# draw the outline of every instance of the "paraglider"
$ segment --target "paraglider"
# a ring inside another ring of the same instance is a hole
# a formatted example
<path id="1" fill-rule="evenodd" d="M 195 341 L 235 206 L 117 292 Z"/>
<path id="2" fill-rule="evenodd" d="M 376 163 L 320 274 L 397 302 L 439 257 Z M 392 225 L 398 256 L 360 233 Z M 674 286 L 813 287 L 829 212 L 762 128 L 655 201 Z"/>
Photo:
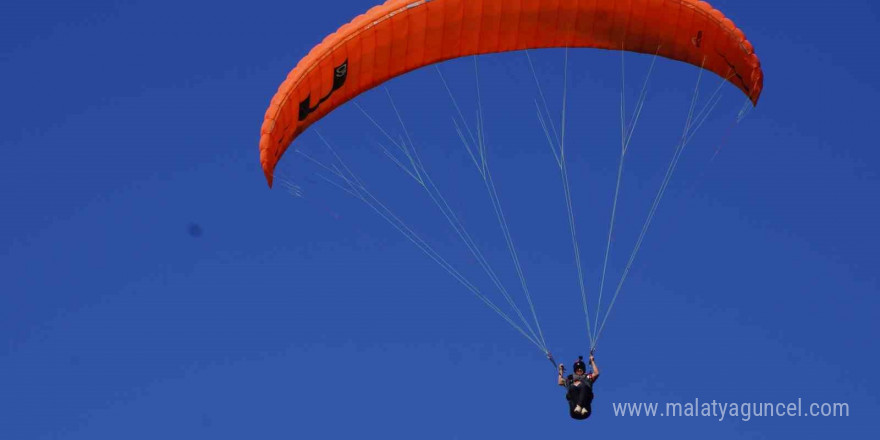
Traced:
<path id="1" fill-rule="evenodd" d="M 583 356 L 579 356 L 579 358 L 573 365 L 573 373 L 564 378 L 565 369 L 564 364 L 559 364 L 558 369 L 558 385 L 566 388 L 566 399 L 569 404 L 569 408 L 570 416 L 575 419 L 582 420 L 590 417 L 592 413 L 592 403 L 594 396 L 593 389 L 593 385 L 600 375 L 600 371 L 593 354 L 590 354 L 589 361 L 591 370 L 588 374 L 586 371 L 586 365 L 583 361 Z"/>
<path id="2" fill-rule="evenodd" d="M 259 144 L 261 166 L 268 185 L 272 188 L 277 164 L 293 142 L 312 125 L 348 101 L 396 77 L 419 68 L 462 57 L 543 48 L 588 48 L 641 53 L 683 62 L 715 74 L 742 91 L 751 106 L 757 105 L 763 89 L 763 70 L 751 44 L 731 20 L 702 0 L 630 0 L 626 1 L 534 0 L 389 0 L 350 21 L 325 38 L 297 63 L 272 99 L 264 117 Z M 326 166 L 305 155 L 341 181 L 345 191 L 371 206 L 374 210 L 534 344 L 557 366 L 546 346 L 504 219 L 498 217 L 535 319 L 537 333 L 527 324 L 518 326 L 360 184 L 360 180 L 345 166 Z M 565 366 L 558 364 L 558 385 L 565 387 L 571 418 L 586 419 L 592 414 L 593 386 L 600 373 L 592 353 L 609 313 L 599 325 L 598 309 L 595 326 L 591 326 L 577 245 L 564 157 L 547 134 L 562 172 L 591 348 L 588 371 L 582 356 L 573 366 L 573 374 L 565 376 Z M 685 130 L 620 283 L 608 308 L 612 307 L 681 152 L 693 135 L 695 95 Z M 400 143 L 388 136 L 409 158 L 406 172 L 429 192 L 436 191 L 412 148 L 412 141 Z M 484 270 L 498 283 L 462 224 L 432 197 Z M 618 180 L 631 130 L 622 119 L 623 143 Z M 501 210 L 493 185 L 483 174 L 495 208 Z M 470 137 L 479 149 L 486 169 L 482 134 Z M 609 230 L 606 263 L 612 234 Z"/>

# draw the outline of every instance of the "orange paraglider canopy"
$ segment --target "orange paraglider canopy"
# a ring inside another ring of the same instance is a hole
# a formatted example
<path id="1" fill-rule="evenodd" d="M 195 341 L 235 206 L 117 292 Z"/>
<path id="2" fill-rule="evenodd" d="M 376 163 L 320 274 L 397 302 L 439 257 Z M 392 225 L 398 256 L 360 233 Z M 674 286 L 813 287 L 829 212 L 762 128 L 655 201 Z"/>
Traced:
<path id="1" fill-rule="evenodd" d="M 678 0 L 389 0 L 344 25 L 312 49 L 289 74 L 271 101 L 261 129 L 260 160 L 270 188 L 276 164 L 293 140 L 311 125 L 339 106 L 360 94 L 394 77 L 430 64 L 465 56 L 536 48 L 569 47 L 597 48 L 647 53 L 682 61 L 716 73 L 738 87 L 756 106 L 762 90 L 763 73 L 752 46 L 735 24 L 704 1 Z"/>

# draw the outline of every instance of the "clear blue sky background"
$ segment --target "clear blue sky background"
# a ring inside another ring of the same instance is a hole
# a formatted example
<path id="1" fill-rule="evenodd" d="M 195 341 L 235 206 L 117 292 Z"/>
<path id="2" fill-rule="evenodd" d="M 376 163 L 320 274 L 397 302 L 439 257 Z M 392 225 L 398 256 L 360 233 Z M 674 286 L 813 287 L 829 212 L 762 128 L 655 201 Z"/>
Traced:
<path id="1" fill-rule="evenodd" d="M 880 156 L 876 147 L 878 6 L 872 1 L 715 1 L 743 29 L 760 54 L 767 77 L 760 107 L 729 131 L 744 98 L 728 85 L 717 109 L 686 150 L 600 342 L 597 358 L 603 369 L 591 420 L 572 422 L 551 366 L 537 350 L 368 208 L 323 182 L 293 154 L 280 167 L 304 189 L 302 199 L 266 187 L 258 161 L 259 129 L 267 103 L 289 70 L 322 37 L 374 4 L 365 0 L 212 2 L 130 1 L 4 2 L 0 17 L 0 439 L 310 438 L 520 438 L 552 436 L 718 438 L 877 438 L 880 384 L 877 378 Z M 567 366 L 588 347 L 558 172 L 534 114 L 535 85 L 521 52 L 479 59 L 491 164 L 548 344 Z M 567 144 L 588 295 L 595 302 L 617 166 L 621 59 L 618 53 L 571 51 Z M 429 170 L 525 310 L 525 304 L 486 195 L 452 128 L 452 108 L 434 69 L 424 69 L 388 84 Z M 647 105 L 628 155 L 608 275 L 613 285 L 621 274 L 684 123 L 698 69 L 661 59 L 650 83 Z M 503 303 L 418 188 L 372 146 L 382 136 L 349 104 L 316 126 L 372 189 L 499 304 Z M 613 416 L 611 402 L 688 402 L 695 398 L 728 402 L 847 402 L 851 413 L 847 418 L 626 418 Z M 469 59 L 441 66 L 472 125 L 475 118 L 475 76 Z M 533 53 L 554 116 L 561 107 L 562 51 Z M 359 102 L 396 136 L 403 134 L 381 88 Z M 626 96 L 631 109 L 651 57 L 626 55 Z M 313 129 L 296 146 L 327 160 Z M 717 76 L 703 77 L 701 103 L 718 84 Z"/>

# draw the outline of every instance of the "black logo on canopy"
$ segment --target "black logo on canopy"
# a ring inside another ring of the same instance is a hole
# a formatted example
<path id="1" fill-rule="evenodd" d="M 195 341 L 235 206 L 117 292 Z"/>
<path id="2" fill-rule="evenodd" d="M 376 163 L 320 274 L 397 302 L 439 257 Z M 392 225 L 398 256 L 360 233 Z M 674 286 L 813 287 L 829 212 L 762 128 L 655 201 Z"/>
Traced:
<path id="1" fill-rule="evenodd" d="M 304 100 L 300 103 L 299 110 L 299 121 L 305 120 L 308 116 L 319 108 L 321 104 L 330 98 L 333 93 L 344 85 L 347 78 L 348 70 L 348 60 L 346 59 L 341 65 L 337 66 L 334 70 L 333 85 L 331 90 L 324 97 L 320 98 L 314 107 L 311 106 L 311 94 Z"/>

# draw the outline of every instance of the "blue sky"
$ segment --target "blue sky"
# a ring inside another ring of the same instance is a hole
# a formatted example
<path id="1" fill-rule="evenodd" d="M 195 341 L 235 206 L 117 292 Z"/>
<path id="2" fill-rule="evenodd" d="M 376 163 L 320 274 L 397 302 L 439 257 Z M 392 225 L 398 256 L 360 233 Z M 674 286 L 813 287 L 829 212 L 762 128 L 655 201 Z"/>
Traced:
<path id="1" fill-rule="evenodd" d="M 412 438 L 521 438 L 554 435 L 643 436 L 660 432 L 682 438 L 877 437 L 880 384 L 876 378 L 880 201 L 880 154 L 875 147 L 879 65 L 873 55 L 880 9 L 869 1 L 851 1 L 845 9 L 830 10 L 827 1 L 712 2 L 744 29 L 762 60 L 767 80 L 760 106 L 734 127 L 743 98 L 730 86 L 721 88 L 722 100 L 684 153 L 601 338 L 597 358 L 603 369 L 591 420 L 572 422 L 550 366 L 539 351 L 366 206 L 322 181 L 302 158 L 288 153 L 279 168 L 303 189 L 303 198 L 267 188 L 258 161 L 259 128 L 269 99 L 297 60 L 337 26 L 374 5 L 370 2 L 189 2 L 91 1 L 4 3 L 0 17 L 0 184 L 0 437 L 9 439 L 196 438 Z M 548 346 L 568 366 L 588 345 L 559 174 L 535 114 L 536 87 L 522 52 L 479 58 L 480 82 L 491 167 Z M 570 55 L 566 143 L 587 294 L 596 300 L 617 166 L 622 59 L 617 53 L 579 50 Z M 433 67 L 387 84 L 430 173 L 524 310 L 528 309 L 485 191 L 453 129 L 453 109 Z M 618 281 L 686 119 L 698 69 L 660 59 L 625 166 L 607 279 Z M 423 192 L 374 147 L 383 136 L 350 104 L 315 125 L 368 186 L 495 302 L 504 303 Z M 849 418 L 615 418 L 610 402 L 686 402 L 694 399 L 733 402 L 847 402 Z M 476 78 L 471 60 L 458 60 L 440 66 L 471 125 L 476 119 Z M 561 109 L 563 51 L 532 52 L 552 115 Z M 383 89 L 363 95 L 358 102 L 396 137 L 403 134 Z M 630 53 L 624 59 L 627 106 L 633 108 L 651 58 Z M 295 147 L 329 161 L 314 128 L 299 138 Z M 700 103 L 717 87 L 718 77 L 702 77 Z"/>

